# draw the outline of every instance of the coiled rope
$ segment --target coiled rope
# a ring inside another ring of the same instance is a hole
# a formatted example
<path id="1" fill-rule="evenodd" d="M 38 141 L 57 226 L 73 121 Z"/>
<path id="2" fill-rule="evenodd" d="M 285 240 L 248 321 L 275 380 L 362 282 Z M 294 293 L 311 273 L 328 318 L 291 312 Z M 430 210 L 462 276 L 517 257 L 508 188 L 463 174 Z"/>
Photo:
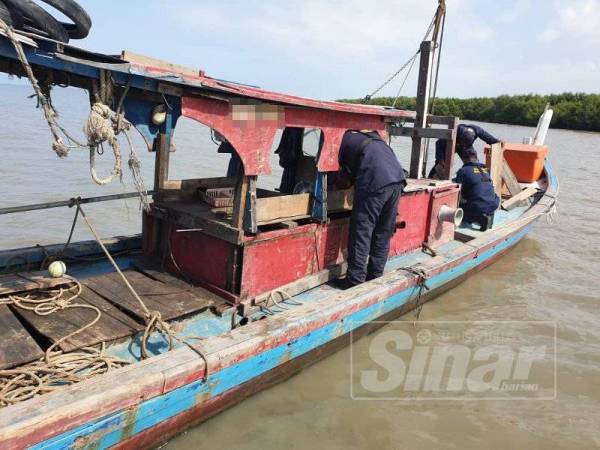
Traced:
<path id="1" fill-rule="evenodd" d="M 109 91 L 112 96 L 112 83 L 108 72 L 102 71 L 101 81 L 102 97 L 97 96 L 97 100 L 91 107 L 84 129 L 87 139 L 87 144 L 80 143 L 67 132 L 58 122 L 58 114 L 50 100 L 49 87 L 47 95 L 42 89 L 28 61 L 20 41 L 12 28 L 0 19 L 0 28 L 10 39 L 19 60 L 30 82 L 39 105 L 42 109 L 53 138 L 52 148 L 60 158 L 66 157 L 73 148 L 88 148 L 90 152 L 90 171 L 93 181 L 99 185 L 105 185 L 111 182 L 114 178 L 122 176 L 122 161 L 120 145 L 117 136 L 121 133 L 125 135 L 129 149 L 128 165 L 131 172 L 135 187 L 139 194 L 141 205 L 144 210 L 149 210 L 149 204 L 147 198 L 147 190 L 141 174 L 141 163 L 128 132 L 131 126 L 130 122 L 126 120 L 122 111 L 123 102 L 129 90 L 129 85 L 125 88 L 116 112 L 100 100 L 107 100 Z M 112 148 L 115 160 L 111 173 L 104 178 L 97 176 L 95 155 L 105 142 Z"/>
<path id="2" fill-rule="evenodd" d="M 103 313 L 96 307 L 85 303 L 74 303 L 82 291 L 82 284 L 74 278 L 70 277 L 71 287 L 43 291 L 26 295 L 11 295 L 0 299 L 0 304 L 8 305 L 33 312 L 41 316 L 49 315 L 65 309 L 76 308 L 90 309 L 96 313 L 94 318 L 85 325 L 54 342 L 46 351 L 42 359 L 18 368 L 7 370 L 0 370 L 0 407 L 20 402 L 70 384 L 81 381 L 96 375 L 107 373 L 117 368 L 131 363 L 106 354 L 106 346 L 103 342 L 99 348 L 86 347 L 74 352 L 65 353 L 58 348 L 62 343 L 96 324 Z M 205 339 L 197 336 L 180 337 L 167 321 L 163 319 L 160 312 L 150 310 L 129 282 L 103 243 L 85 212 L 78 203 L 78 210 L 94 237 L 117 272 L 142 309 L 146 325 L 141 340 L 140 358 L 145 359 L 153 356 L 148 350 L 148 341 L 155 332 L 161 335 L 167 342 L 170 351 L 176 342 L 186 345 L 195 352 L 204 360 L 205 365 L 204 380 L 208 377 L 208 360 L 202 351 L 189 341 Z"/>
<path id="3" fill-rule="evenodd" d="M 90 322 L 56 341 L 46 351 L 44 357 L 37 361 L 18 368 L 7 370 L 0 370 L 0 407 L 20 402 L 60 387 L 78 382 L 95 375 L 106 373 L 116 368 L 129 364 L 129 362 L 105 354 L 105 343 L 101 344 L 100 348 L 86 347 L 74 352 L 65 353 L 58 348 L 60 344 L 91 327 L 99 321 L 102 312 L 95 306 L 82 303 L 75 303 L 82 290 L 81 283 L 70 277 L 71 287 L 44 291 L 26 295 L 10 295 L 6 298 L 0 300 L 0 304 L 11 305 L 16 308 L 31 311 L 40 316 L 47 316 L 62 310 L 76 308 L 94 310 L 95 316 Z"/>

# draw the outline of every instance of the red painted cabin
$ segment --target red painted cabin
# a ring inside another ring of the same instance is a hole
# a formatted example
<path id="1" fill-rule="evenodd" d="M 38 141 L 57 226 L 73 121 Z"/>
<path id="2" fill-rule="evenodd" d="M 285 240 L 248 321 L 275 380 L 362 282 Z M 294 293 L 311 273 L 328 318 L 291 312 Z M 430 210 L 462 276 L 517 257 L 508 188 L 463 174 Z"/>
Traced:
<path id="1" fill-rule="evenodd" d="M 246 101 L 199 97 L 183 97 L 182 114 L 214 129 L 233 146 L 243 164 L 243 176 L 208 179 L 167 180 L 169 151 L 157 152 L 157 192 L 151 211 L 144 216 L 143 238 L 145 254 L 160 259 L 170 271 L 220 294 L 233 303 L 248 303 L 272 291 L 311 277 L 324 277 L 323 282 L 341 272 L 346 252 L 349 218 L 352 205 L 352 190 L 338 191 L 328 181 L 338 172 L 338 151 L 344 132 L 353 129 L 372 129 L 387 137 L 391 127 L 405 135 L 413 128 L 399 126 L 399 122 L 414 120 L 414 113 L 360 105 L 348 105 L 326 102 L 308 106 L 252 100 Z M 440 222 L 437 215 L 441 206 L 457 207 L 459 186 L 447 180 L 410 179 L 399 206 L 396 232 L 392 239 L 390 255 L 398 255 L 418 249 L 425 244 L 433 248 L 451 240 L 454 234 L 454 223 Z M 270 154 L 277 129 L 317 129 L 321 131 L 320 148 L 316 157 L 303 156 L 295 158 L 293 185 L 310 186 L 312 193 L 287 194 L 256 188 L 257 178 L 271 172 Z M 456 124 L 455 118 L 438 118 L 448 136 L 453 144 Z M 206 200 L 209 194 L 224 195 L 211 205 Z M 162 148 L 170 148 L 167 142 Z"/>

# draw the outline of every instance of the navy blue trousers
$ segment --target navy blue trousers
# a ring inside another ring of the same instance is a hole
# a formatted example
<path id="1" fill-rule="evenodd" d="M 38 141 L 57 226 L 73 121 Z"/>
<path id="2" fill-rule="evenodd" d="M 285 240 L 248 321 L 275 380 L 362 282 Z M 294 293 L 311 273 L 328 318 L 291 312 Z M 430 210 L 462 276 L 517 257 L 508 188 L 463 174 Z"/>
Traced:
<path id="1" fill-rule="evenodd" d="M 347 278 L 350 283 L 356 284 L 382 276 L 388 256 L 391 237 L 395 230 L 397 211 L 402 188 L 401 184 L 391 184 L 371 193 L 354 192 L 353 208 L 351 216 L 348 249 L 348 265 Z"/>

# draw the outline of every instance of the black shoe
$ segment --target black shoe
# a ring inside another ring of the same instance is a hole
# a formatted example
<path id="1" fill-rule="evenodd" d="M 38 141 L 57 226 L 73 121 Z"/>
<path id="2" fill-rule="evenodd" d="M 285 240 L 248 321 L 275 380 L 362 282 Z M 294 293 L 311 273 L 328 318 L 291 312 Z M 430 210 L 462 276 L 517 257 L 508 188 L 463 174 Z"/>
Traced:
<path id="1" fill-rule="evenodd" d="M 353 283 L 346 278 L 339 278 L 329 282 L 329 285 L 341 290 L 346 290 L 355 286 L 357 285 Z"/>
<path id="2" fill-rule="evenodd" d="M 366 281 L 370 281 L 381 277 L 383 274 L 376 275 L 374 274 L 368 274 L 366 278 Z"/>

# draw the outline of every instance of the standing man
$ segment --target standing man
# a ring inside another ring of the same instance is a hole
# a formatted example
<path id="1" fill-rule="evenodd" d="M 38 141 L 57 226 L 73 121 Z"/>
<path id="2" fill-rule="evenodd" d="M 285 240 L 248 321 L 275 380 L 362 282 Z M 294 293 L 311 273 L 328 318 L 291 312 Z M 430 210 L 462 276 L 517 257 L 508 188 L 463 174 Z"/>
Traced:
<path id="1" fill-rule="evenodd" d="M 343 187 L 344 179 L 354 185 L 353 207 L 351 216 L 348 249 L 348 268 L 346 278 L 339 282 L 340 287 L 347 288 L 382 276 L 388 256 L 391 237 L 395 230 L 396 219 L 401 192 L 406 184 L 404 171 L 390 146 L 382 140 L 378 133 L 374 132 L 347 131 L 343 138 L 339 155 L 341 174 L 338 186 Z"/>
<path id="2" fill-rule="evenodd" d="M 456 152 L 467 149 L 473 146 L 476 140 L 480 139 L 490 145 L 500 142 L 497 138 L 492 135 L 482 128 L 476 125 L 464 124 L 460 124 L 457 128 Z M 440 179 L 445 167 L 446 153 L 446 140 L 442 139 L 436 140 L 436 158 L 435 163 L 428 175 L 429 178 Z"/>

